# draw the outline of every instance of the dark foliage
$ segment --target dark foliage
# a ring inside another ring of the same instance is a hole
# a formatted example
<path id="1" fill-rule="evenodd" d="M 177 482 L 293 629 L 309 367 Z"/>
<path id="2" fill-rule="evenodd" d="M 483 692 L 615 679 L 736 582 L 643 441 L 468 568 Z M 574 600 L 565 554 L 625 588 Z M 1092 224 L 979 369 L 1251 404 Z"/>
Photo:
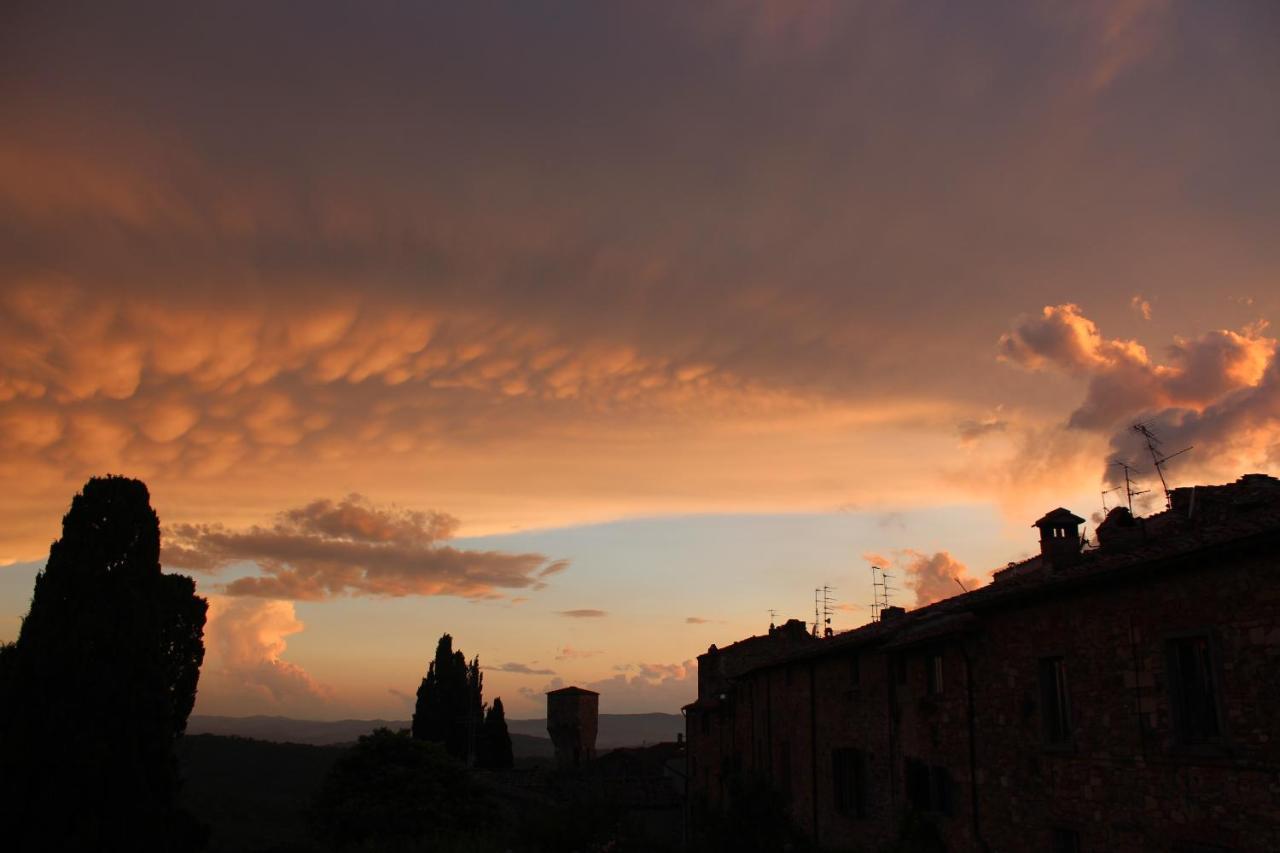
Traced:
<path id="1" fill-rule="evenodd" d="M 322 785 L 313 810 L 316 833 L 338 850 L 433 849 L 456 849 L 457 841 L 483 835 L 483 829 L 493 824 L 494 805 L 485 792 L 474 784 L 463 765 L 448 755 L 441 746 L 384 728 L 360 738 L 357 744 L 335 764 Z"/>
<path id="2" fill-rule="evenodd" d="M 276 743 L 252 739 L 204 734 L 187 734 L 178 741 L 177 751 L 184 775 L 181 803 L 211 828 L 208 853 L 238 853 L 314 849 L 307 841 L 310 827 L 310 806 L 330 770 L 351 747 Z"/>
<path id="3" fill-rule="evenodd" d="M 6 850 L 182 850 L 199 846 L 201 832 L 174 806 L 178 777 L 172 743 L 184 729 L 193 704 L 203 652 L 203 632 L 207 603 L 195 595 L 191 578 L 160 573 L 159 524 L 144 483 L 120 477 L 91 478 L 63 520 L 62 537 L 53 544 L 46 567 L 37 577 L 31 606 L 16 643 L 0 653 L 0 806 Z"/>
<path id="4" fill-rule="evenodd" d="M 514 761 L 511 739 L 506 722 L 502 699 L 497 697 L 485 716 L 479 746 L 479 765 L 486 769 L 510 769 Z"/>
<path id="5" fill-rule="evenodd" d="M 478 738 L 483 722 L 482 676 L 477 658 L 468 664 L 462 652 L 453 650 L 451 634 L 443 634 L 438 643 L 434 659 L 429 665 L 427 674 L 419 686 L 411 730 L 413 738 L 443 745 L 448 755 L 467 763 L 475 756 Z"/>

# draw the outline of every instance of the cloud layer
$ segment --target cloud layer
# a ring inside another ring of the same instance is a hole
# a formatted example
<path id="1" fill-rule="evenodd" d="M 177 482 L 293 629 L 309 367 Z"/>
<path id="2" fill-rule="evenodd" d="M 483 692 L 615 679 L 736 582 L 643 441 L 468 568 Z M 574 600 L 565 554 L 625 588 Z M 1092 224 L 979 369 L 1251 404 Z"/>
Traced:
<path id="1" fill-rule="evenodd" d="M 244 527 L 274 508 L 357 488 L 409 502 L 424 483 L 470 524 L 490 531 L 635 514 L 934 500 L 958 422 L 965 441 L 1002 438 L 983 421 L 998 404 L 1050 399 L 1035 383 L 1002 375 L 988 356 L 1014 305 L 1105 304 L 1103 320 L 1132 316 L 1131 293 L 1160 308 L 1149 325 L 1228 315 L 1213 325 L 1240 328 L 1235 309 L 1275 312 L 1277 188 L 1269 175 L 1279 128 L 1270 10 L 1233 4 L 1130 3 L 1016 4 L 986 9 L 757 1 L 640 6 L 603 1 L 545 17 L 514 1 L 455 9 L 374 2 L 358 16 L 334 2 L 311 3 L 305 20 L 277 6 L 234 2 L 200 10 L 147 1 L 80 10 L 73 22 L 45 3 L 12 6 L 1 29 L 0 252 L 0 478 L 17 485 L 1 499 L 0 559 L 40 554 L 68 489 L 108 469 L 145 477 L 175 523 L 214 519 Z M 1149 381 L 1138 353 L 1101 345 L 1090 357 L 1110 364 L 1078 422 L 1095 424 L 1114 414 L 1113 396 Z M 1210 354 L 1187 353 L 1185 388 L 1166 383 L 1151 406 L 1206 402 L 1192 362 Z M 1009 357 L 1046 359 L 1029 327 Z M 1221 339 L 1223 358 L 1250 345 Z"/>
<path id="2" fill-rule="evenodd" d="M 227 595 L 276 599 L 317 600 L 344 595 L 404 596 L 409 595 L 452 595 L 468 597 L 496 597 L 499 589 L 524 589 L 542 584 L 537 578 L 563 570 L 567 564 L 538 554 L 464 550 L 441 544 L 456 529 L 457 521 L 444 513 L 411 511 L 378 506 L 355 494 L 338 501 L 320 500 L 280 513 L 273 525 L 232 531 L 218 524 L 180 524 L 166 530 L 162 558 L 171 566 L 211 572 L 236 562 L 253 562 L 263 570 L 261 575 L 235 579 L 223 587 Z"/>

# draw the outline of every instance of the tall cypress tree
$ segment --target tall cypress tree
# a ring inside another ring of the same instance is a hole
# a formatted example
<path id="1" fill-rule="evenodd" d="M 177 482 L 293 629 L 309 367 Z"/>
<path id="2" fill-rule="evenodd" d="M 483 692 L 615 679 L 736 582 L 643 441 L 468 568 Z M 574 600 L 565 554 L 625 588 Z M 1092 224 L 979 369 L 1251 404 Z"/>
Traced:
<path id="1" fill-rule="evenodd" d="M 438 642 L 434 659 L 430 662 L 426 676 L 419 685 L 411 729 L 414 738 L 443 744 L 449 754 L 466 763 L 475 755 L 477 739 L 483 722 L 482 676 L 477 656 L 469 665 L 461 651 L 453 649 L 451 635 L 445 633 Z"/>
<path id="2" fill-rule="evenodd" d="M 487 769 L 507 769 L 513 767 L 513 754 L 511 740 L 505 718 L 505 712 L 501 697 L 495 699 L 485 716 L 480 741 L 479 765 Z"/>
<path id="3" fill-rule="evenodd" d="M 121 477 L 92 478 L 73 501 L 44 570 L 37 576 L 31 606 L 16 643 L 0 654 L 0 821 L 8 850 L 170 850 L 192 846 L 191 824 L 174 806 L 178 777 L 172 741 L 184 731 L 193 703 L 204 651 L 202 641 L 207 602 L 194 594 L 194 582 L 186 576 L 162 574 L 159 562 L 159 524 L 144 483 Z"/>

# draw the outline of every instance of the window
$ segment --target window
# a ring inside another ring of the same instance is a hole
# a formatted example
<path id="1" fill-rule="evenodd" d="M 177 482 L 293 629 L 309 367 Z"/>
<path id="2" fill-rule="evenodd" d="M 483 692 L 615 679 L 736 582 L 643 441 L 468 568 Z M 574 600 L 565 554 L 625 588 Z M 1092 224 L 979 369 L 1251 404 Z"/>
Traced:
<path id="1" fill-rule="evenodd" d="M 859 750 L 845 748 L 832 750 L 833 790 L 836 812 L 851 818 L 864 818 L 868 816 L 868 762 L 867 755 Z"/>
<path id="2" fill-rule="evenodd" d="M 1070 743 L 1072 735 L 1071 715 L 1067 691 L 1065 665 L 1062 657 L 1043 658 L 1039 664 L 1039 676 L 1041 692 L 1041 708 L 1044 739 L 1047 744 L 1065 744 Z"/>
<path id="3" fill-rule="evenodd" d="M 1053 828 L 1051 832 L 1051 853 L 1080 853 L 1080 841 L 1078 832 L 1068 828 Z"/>
<path id="4" fill-rule="evenodd" d="M 943 656 L 940 651 L 931 654 L 926 658 L 927 672 L 927 689 L 929 694 L 934 695 L 943 693 Z"/>
<path id="5" fill-rule="evenodd" d="M 1187 744 L 1203 744 L 1221 737 L 1222 730 L 1211 644 L 1207 635 L 1197 635 L 1170 640 L 1168 647 L 1169 683 L 1174 724 L 1179 740 Z"/>
<path id="6" fill-rule="evenodd" d="M 916 808 L 922 811 L 933 812 L 949 815 L 952 813 L 952 781 L 948 770 L 944 767 L 929 765 L 918 759 L 909 759 L 905 763 L 905 776 L 907 800 Z"/>

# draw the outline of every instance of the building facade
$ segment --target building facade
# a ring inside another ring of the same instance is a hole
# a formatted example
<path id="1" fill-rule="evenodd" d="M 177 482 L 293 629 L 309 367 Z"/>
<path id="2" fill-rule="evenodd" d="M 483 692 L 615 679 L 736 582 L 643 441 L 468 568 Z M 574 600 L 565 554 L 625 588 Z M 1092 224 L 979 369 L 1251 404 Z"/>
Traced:
<path id="1" fill-rule="evenodd" d="M 999 571 L 990 585 L 911 612 L 889 607 L 878 622 L 829 638 L 790 643 L 771 635 L 750 640 L 751 658 L 734 665 L 735 645 L 700 656 L 698 664 L 724 676 L 701 681 L 698 700 L 686 707 L 690 834 L 696 835 L 747 784 L 764 784 L 779 794 L 791 823 L 821 849 L 991 851 L 1280 851 L 1280 480 L 1250 474 L 1229 485 L 1174 490 L 1167 511 L 1142 519 L 1114 509 L 1099 528 L 1097 544 L 1083 542 L 1078 517 L 1061 508 L 1039 519 L 1041 554 Z"/>

